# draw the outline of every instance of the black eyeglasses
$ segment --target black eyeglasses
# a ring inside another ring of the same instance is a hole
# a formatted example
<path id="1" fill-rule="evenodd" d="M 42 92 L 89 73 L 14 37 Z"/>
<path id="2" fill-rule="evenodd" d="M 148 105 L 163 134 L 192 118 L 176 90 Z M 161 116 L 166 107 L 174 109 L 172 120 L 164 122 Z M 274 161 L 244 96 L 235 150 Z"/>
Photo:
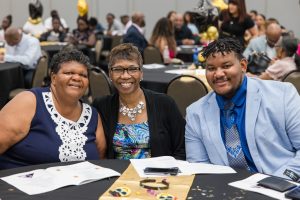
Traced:
<path id="1" fill-rule="evenodd" d="M 126 70 L 129 75 L 134 75 L 138 72 L 140 71 L 140 67 L 130 67 L 126 68 L 120 67 L 111 67 L 111 69 L 110 69 L 113 75 L 115 75 L 119 76 L 124 74 L 125 72 Z"/>

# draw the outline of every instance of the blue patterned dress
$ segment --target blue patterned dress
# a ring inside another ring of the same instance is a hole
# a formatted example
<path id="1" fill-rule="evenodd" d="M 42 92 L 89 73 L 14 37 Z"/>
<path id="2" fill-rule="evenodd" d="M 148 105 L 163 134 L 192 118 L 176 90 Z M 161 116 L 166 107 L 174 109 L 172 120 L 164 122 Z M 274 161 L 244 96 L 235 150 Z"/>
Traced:
<path id="1" fill-rule="evenodd" d="M 136 159 L 147 158 L 151 157 L 150 149 L 149 136 L 149 127 L 148 122 L 143 122 L 145 123 L 135 124 L 124 124 L 118 123 L 116 129 L 116 131 L 113 138 L 113 147 L 116 154 L 116 158 L 118 159 L 122 159 L 126 160 L 131 159 Z"/>

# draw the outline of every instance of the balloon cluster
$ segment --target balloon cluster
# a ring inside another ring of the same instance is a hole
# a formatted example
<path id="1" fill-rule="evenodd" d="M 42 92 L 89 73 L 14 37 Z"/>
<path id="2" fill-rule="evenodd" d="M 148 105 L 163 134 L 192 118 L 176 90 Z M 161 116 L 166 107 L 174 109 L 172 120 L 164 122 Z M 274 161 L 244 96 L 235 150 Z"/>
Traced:
<path id="1" fill-rule="evenodd" d="M 212 26 L 208 27 L 207 31 L 202 33 L 201 34 L 201 42 L 205 44 L 206 45 L 211 42 L 217 39 L 218 39 L 219 35 L 218 30 L 215 26 Z"/>
<path id="2" fill-rule="evenodd" d="M 87 0 L 78 0 L 77 7 L 78 13 L 80 17 L 81 15 L 81 17 L 86 15 L 88 12 L 88 5 L 86 1 Z"/>
<path id="3" fill-rule="evenodd" d="M 218 9 L 222 11 L 223 10 L 228 8 L 228 4 L 223 1 L 225 0 L 212 0 L 212 2 L 211 2 L 213 6 L 217 7 Z"/>

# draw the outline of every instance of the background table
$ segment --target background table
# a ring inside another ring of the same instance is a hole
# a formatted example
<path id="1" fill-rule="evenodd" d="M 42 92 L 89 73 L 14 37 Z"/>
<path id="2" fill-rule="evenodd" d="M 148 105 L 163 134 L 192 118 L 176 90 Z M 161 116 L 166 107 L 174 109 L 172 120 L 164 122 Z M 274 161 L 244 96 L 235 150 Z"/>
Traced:
<path id="1" fill-rule="evenodd" d="M 7 103 L 9 96 L 9 92 L 14 89 L 17 88 L 24 88 L 24 80 L 22 68 L 20 63 L 0 63 L 0 109 Z"/>
<path id="2" fill-rule="evenodd" d="M 143 79 L 141 82 L 141 86 L 147 89 L 163 93 L 166 93 L 167 88 L 170 81 L 178 76 L 180 76 L 180 74 L 165 73 L 165 71 L 170 70 L 187 69 L 187 68 L 190 64 L 177 65 L 169 64 L 171 65 L 167 65 L 163 68 L 155 69 L 147 69 L 143 68 Z M 211 89 L 206 80 L 205 76 L 196 75 L 197 79 L 198 78 L 203 81 L 203 82 L 206 86 L 209 92 Z M 189 74 L 191 75 L 195 75 L 196 74 Z"/>
<path id="3" fill-rule="evenodd" d="M 261 200 L 259 199 L 267 200 L 271 198 L 255 193 L 235 188 L 228 185 L 228 183 L 246 178 L 251 174 L 244 170 L 240 170 L 237 174 L 215 175 L 196 175 L 188 196 L 194 200 L 203 199 L 221 199 L 225 200 L 234 199 L 250 199 Z M 61 188 L 50 192 L 36 195 L 28 195 L 20 191 L 12 186 L 1 180 L 0 181 L 0 198 L 3 200 L 28 200 L 26 199 L 35 200 L 65 200 L 69 199 L 76 200 L 97 200 L 114 182 L 118 178 L 110 178 L 78 186 L 73 186 Z M 0 171 L 0 177 L 28 171 L 36 169 L 44 169 L 52 166 L 72 164 L 76 162 L 71 162 L 67 163 L 56 163 L 40 165 L 36 165 Z M 129 164 L 129 161 L 119 160 L 99 160 L 95 161 L 89 161 L 98 165 L 111 168 L 121 173 L 126 169 Z"/>
<path id="4" fill-rule="evenodd" d="M 165 93 L 169 82 L 174 78 L 178 76 L 177 74 L 173 74 L 165 73 L 166 70 L 175 69 L 177 68 L 172 65 L 168 65 L 163 68 L 157 69 L 147 69 L 143 68 L 143 79 L 141 82 L 141 86 L 148 89 L 159 92 L 164 93 Z"/>

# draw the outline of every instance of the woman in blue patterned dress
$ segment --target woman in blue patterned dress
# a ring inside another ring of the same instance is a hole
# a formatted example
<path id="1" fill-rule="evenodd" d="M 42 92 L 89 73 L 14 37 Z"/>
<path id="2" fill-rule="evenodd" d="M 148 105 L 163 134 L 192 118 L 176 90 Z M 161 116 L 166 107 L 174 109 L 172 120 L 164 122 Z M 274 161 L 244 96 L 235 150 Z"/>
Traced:
<path id="1" fill-rule="evenodd" d="M 109 60 L 109 75 L 113 84 L 117 90 L 117 94 L 95 99 L 92 106 L 96 107 L 101 116 L 107 143 L 107 158 L 127 159 L 136 158 L 144 158 L 160 156 L 173 156 L 178 159 L 185 159 L 184 133 L 185 127 L 185 121 L 172 98 L 164 94 L 154 92 L 140 87 L 140 82 L 143 76 L 142 67 L 143 60 L 141 55 L 136 47 L 131 44 L 124 43 L 114 48 L 111 52 Z"/>
<path id="2" fill-rule="evenodd" d="M 61 52 L 54 56 L 51 63 L 51 86 L 44 88 L 34 88 L 28 91 L 22 92 L 9 102 L 0 112 L 0 169 L 10 168 L 35 164 L 54 162 L 61 162 L 87 160 L 104 158 L 106 149 L 106 145 L 101 120 L 96 110 L 90 106 L 80 101 L 88 86 L 88 72 L 89 60 L 83 53 L 76 50 Z"/>

